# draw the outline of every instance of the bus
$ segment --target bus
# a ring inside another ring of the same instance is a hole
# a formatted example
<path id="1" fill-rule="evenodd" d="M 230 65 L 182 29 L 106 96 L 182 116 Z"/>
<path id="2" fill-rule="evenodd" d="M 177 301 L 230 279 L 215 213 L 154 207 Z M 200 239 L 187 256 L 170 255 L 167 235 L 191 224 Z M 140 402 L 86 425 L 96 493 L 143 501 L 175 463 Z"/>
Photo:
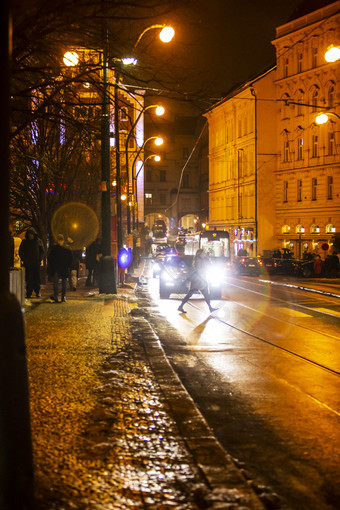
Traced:
<path id="1" fill-rule="evenodd" d="M 188 255 L 195 255 L 198 249 L 203 249 L 205 253 L 209 258 L 213 259 L 217 258 L 222 260 L 225 259 L 230 259 L 230 249 L 229 234 L 227 231 L 209 230 L 202 231 L 191 234 L 187 234 L 185 238 L 184 253 Z"/>
<path id="2" fill-rule="evenodd" d="M 166 239 L 167 229 L 166 225 L 164 221 L 165 220 L 156 220 L 153 225 L 152 228 L 153 239 Z"/>

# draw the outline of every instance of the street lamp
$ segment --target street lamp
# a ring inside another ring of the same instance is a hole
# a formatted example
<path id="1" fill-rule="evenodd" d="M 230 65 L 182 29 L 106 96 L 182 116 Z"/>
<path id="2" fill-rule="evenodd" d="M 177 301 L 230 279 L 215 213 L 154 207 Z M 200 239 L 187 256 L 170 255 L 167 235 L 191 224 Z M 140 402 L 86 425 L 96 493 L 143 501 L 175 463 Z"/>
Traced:
<path id="1" fill-rule="evenodd" d="M 139 113 L 127 136 L 125 144 L 126 171 L 127 177 L 127 231 L 129 235 L 131 233 L 130 216 L 130 212 L 129 197 L 130 193 L 129 188 L 130 179 L 129 162 L 129 148 L 128 150 L 129 142 L 131 137 L 134 133 L 137 125 L 142 115 L 151 108 L 155 108 L 155 112 L 157 116 L 162 116 L 165 112 L 164 106 L 157 105 L 149 105 L 143 108 Z M 133 174 L 131 177 L 131 182 L 133 185 Z"/>
<path id="2" fill-rule="evenodd" d="M 161 137 L 157 136 L 152 136 L 145 140 L 143 144 L 139 149 L 133 162 L 132 167 L 132 181 L 133 183 L 135 170 L 136 163 L 141 153 L 145 146 L 149 141 L 154 140 L 155 145 L 158 146 L 162 145 L 164 141 Z M 136 195 L 136 199 L 138 202 L 138 199 Z M 143 164 L 141 168 L 143 168 L 144 164 Z M 141 169 L 138 172 L 139 175 Z M 135 178 L 135 183 L 137 182 Z"/>
<path id="3" fill-rule="evenodd" d="M 315 119 L 316 124 L 321 125 L 327 123 L 329 119 L 329 116 L 333 116 L 339 119 L 340 119 L 340 116 L 337 114 L 333 112 L 322 112 L 318 114 Z"/>
<path id="4" fill-rule="evenodd" d="M 102 184 L 102 246 L 103 260 L 111 258 L 111 261 L 107 260 L 107 269 L 103 275 L 103 284 L 100 289 L 100 292 L 109 293 L 116 293 L 116 284 L 114 276 L 112 280 L 109 276 L 113 262 L 111 255 L 111 222 L 110 199 L 110 117 L 109 113 L 110 107 L 109 84 L 108 75 L 109 65 L 108 42 L 108 30 L 106 25 L 104 32 L 104 42 L 102 50 L 102 60 L 100 64 L 103 73 L 102 94 L 101 139 L 101 162 L 102 174 L 101 178 Z M 114 97 L 115 108 L 114 112 L 115 144 L 117 193 L 117 243 L 118 253 L 122 246 L 122 234 L 121 213 L 120 186 L 121 182 L 120 167 L 119 119 L 118 106 L 119 72 L 116 66 L 115 72 Z M 148 27 L 140 34 L 133 48 L 135 49 L 146 32 L 153 29 L 161 28 L 160 37 L 163 43 L 170 42 L 174 35 L 173 28 L 163 24 L 157 24 Z M 64 54 L 64 64 L 70 66 L 76 66 L 79 60 L 76 52 L 71 51 Z M 116 59 L 126 64 L 136 64 L 136 60 L 132 58 L 125 60 Z M 156 144 L 164 143 L 157 140 Z"/>
<path id="5" fill-rule="evenodd" d="M 325 53 L 325 60 L 330 63 L 336 62 L 336 61 L 340 59 L 340 47 L 338 46 L 334 46 L 333 44 L 328 47 L 326 52 Z"/>
<path id="6" fill-rule="evenodd" d="M 153 158 L 155 162 L 159 162 L 161 159 L 160 155 L 155 154 L 151 154 L 145 158 L 136 175 L 133 179 L 135 183 L 133 192 L 134 192 L 135 197 L 136 211 L 137 223 L 137 227 L 138 229 L 139 220 L 138 199 L 138 195 L 137 180 L 140 173 L 144 167 L 147 160 Z M 135 206 L 133 209 L 133 228 L 135 228 Z M 133 170 L 134 166 L 132 169 Z"/>
<path id="7" fill-rule="evenodd" d="M 154 24 L 144 29 L 142 33 L 139 36 L 133 48 L 134 51 L 135 49 L 144 35 L 144 34 L 150 30 L 155 29 L 162 28 L 159 35 L 160 39 L 163 43 L 167 43 L 171 41 L 173 39 L 175 32 L 173 28 L 172 27 L 165 24 Z"/>

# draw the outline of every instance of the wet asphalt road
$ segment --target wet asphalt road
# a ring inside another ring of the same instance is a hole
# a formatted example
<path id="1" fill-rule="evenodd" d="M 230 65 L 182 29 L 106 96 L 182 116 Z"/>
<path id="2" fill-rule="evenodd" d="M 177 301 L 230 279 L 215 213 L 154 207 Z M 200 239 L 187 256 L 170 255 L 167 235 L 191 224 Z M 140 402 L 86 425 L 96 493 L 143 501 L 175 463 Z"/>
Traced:
<path id="1" fill-rule="evenodd" d="M 228 279 L 225 284 L 222 301 L 213 303 L 221 309 L 212 316 L 208 315 L 205 302 L 198 297 L 186 305 L 187 315 L 178 314 L 179 295 L 167 300 L 158 300 L 158 280 L 149 278 L 149 291 L 158 304 L 162 316 L 154 319 L 156 328 L 168 356 L 189 392 L 226 450 L 243 464 L 252 479 L 273 489 L 283 498 L 284 508 L 298 510 L 325 510 L 338 508 L 340 497 L 340 448 L 338 439 L 340 431 L 340 299 L 286 287 L 269 285 L 254 278 Z M 168 322 L 174 327 L 170 331 Z"/>

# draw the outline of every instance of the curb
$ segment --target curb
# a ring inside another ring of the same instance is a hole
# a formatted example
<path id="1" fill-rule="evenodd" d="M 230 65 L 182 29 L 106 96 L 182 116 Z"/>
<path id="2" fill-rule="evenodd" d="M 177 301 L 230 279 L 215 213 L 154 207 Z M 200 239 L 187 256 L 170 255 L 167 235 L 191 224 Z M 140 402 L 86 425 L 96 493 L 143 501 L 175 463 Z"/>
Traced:
<path id="1" fill-rule="evenodd" d="M 323 295 L 331 297 L 340 298 L 340 294 L 336 294 L 325 290 L 312 288 L 313 287 L 307 287 L 303 285 L 294 284 L 294 283 L 283 282 L 268 280 L 262 280 L 258 280 L 264 283 L 265 283 L 278 286 L 282 286 L 296 289 L 314 293 Z"/>
<path id="2" fill-rule="evenodd" d="M 133 335 L 144 347 L 148 360 L 162 392 L 164 399 L 170 408 L 174 419 L 179 429 L 182 438 L 195 463 L 205 479 L 208 486 L 212 491 L 212 498 L 216 503 L 220 501 L 242 505 L 243 509 L 261 510 L 265 508 L 262 503 L 231 458 L 220 444 L 172 367 L 165 353 L 158 337 L 149 322 L 143 317 L 132 317 L 131 328 Z"/>

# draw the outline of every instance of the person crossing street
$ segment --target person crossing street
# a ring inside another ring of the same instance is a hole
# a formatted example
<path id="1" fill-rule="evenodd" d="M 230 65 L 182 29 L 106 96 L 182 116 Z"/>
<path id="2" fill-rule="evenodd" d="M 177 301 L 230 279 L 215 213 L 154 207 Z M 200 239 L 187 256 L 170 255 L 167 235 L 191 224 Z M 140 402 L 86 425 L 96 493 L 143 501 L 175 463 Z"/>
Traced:
<path id="1" fill-rule="evenodd" d="M 202 249 L 198 249 L 194 258 L 193 265 L 193 271 L 191 275 L 190 282 L 190 287 L 188 292 L 182 301 L 178 309 L 181 313 L 186 313 L 183 306 L 191 297 L 195 292 L 200 291 L 204 297 L 207 304 L 210 312 L 217 310 L 217 308 L 215 308 L 211 305 L 207 279 L 206 278 L 206 271 L 208 262 Z"/>

